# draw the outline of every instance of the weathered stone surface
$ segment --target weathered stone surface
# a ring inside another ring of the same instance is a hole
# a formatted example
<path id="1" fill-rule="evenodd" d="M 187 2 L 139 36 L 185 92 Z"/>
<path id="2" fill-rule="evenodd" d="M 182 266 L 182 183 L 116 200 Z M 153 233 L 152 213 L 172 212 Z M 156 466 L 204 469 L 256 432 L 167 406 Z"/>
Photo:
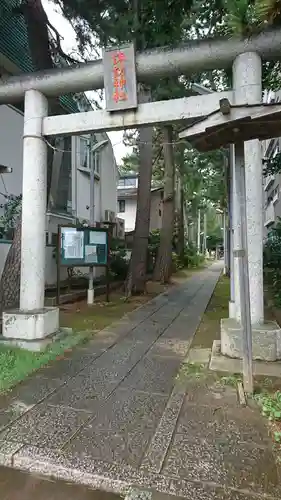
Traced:
<path id="1" fill-rule="evenodd" d="M 176 386 L 173 391 L 154 435 L 142 461 L 141 468 L 143 471 L 148 470 L 151 472 L 160 473 L 175 430 L 180 412 L 185 396 L 184 392 Z"/>
<path id="2" fill-rule="evenodd" d="M 50 380 L 57 380 L 61 382 L 65 381 L 79 373 L 82 370 L 93 363 L 104 352 L 104 348 L 97 348 L 92 352 L 81 350 L 76 350 L 70 354 L 66 355 L 64 359 L 60 359 L 59 362 L 55 361 L 51 363 L 38 372 L 38 376 L 39 375 Z"/>
<path id="3" fill-rule="evenodd" d="M 152 430 L 144 430 L 141 435 L 138 430 L 129 432 L 123 431 L 118 432 L 104 431 L 97 433 L 94 432 L 94 423 L 92 423 L 82 429 L 78 436 L 71 442 L 67 449 L 68 452 L 81 455 L 86 455 L 90 458 L 97 459 L 118 464 L 128 464 L 135 467 L 139 465 L 142 455 L 150 439 L 153 432 Z"/>
<path id="4" fill-rule="evenodd" d="M 79 428 L 83 424 L 92 416 L 87 413 L 74 411 L 70 409 L 54 407 L 41 403 L 23 415 L 23 416 L 1 433 L 0 439 L 43 447 L 60 448 Z"/>
<path id="5" fill-rule="evenodd" d="M 267 361 L 275 361 L 280 358 L 281 354 L 280 342 L 281 334 L 281 330 L 279 326 L 276 322 L 270 321 L 272 322 L 266 322 L 261 325 L 252 325 L 252 339 L 253 359 Z M 241 325 L 235 320 L 231 318 L 221 319 L 221 353 L 232 358 L 242 358 L 242 334 Z"/>
<path id="6" fill-rule="evenodd" d="M 211 358 L 209 368 L 213 371 L 232 374 L 235 373 L 243 373 L 243 364 L 242 359 L 232 358 L 227 357 L 222 355 L 220 351 L 220 341 L 214 341 L 213 345 Z M 261 375 L 267 377 L 275 377 L 280 378 L 281 374 L 281 361 L 275 361 L 271 362 L 265 361 L 253 361 L 253 371 L 254 375 Z"/>
<path id="7" fill-rule="evenodd" d="M 279 489 L 277 471 L 271 451 L 263 447 L 251 446 L 240 443 L 228 442 L 227 439 L 221 438 L 211 442 L 201 439 L 193 439 L 181 434 L 176 434 L 162 473 L 189 479 L 191 476 L 194 481 L 215 483 L 227 488 L 248 489 L 256 493 L 269 493 L 275 495 Z"/>
<path id="8" fill-rule="evenodd" d="M 146 429 L 154 429 L 162 414 L 168 399 L 167 396 L 154 395 L 142 392 L 138 392 L 131 389 L 123 390 L 119 388 L 109 397 L 102 407 L 98 407 L 95 413 L 92 423 L 95 433 L 105 430 L 117 432 L 126 430 L 129 432 L 139 430 L 140 434 Z"/>
<path id="9" fill-rule="evenodd" d="M 115 388 L 132 369 L 135 366 L 147 349 L 146 343 L 123 340 L 105 353 L 92 365 L 87 367 L 83 370 L 74 378 L 69 381 L 67 386 L 56 392 L 49 400 L 50 404 L 55 405 L 60 405 L 90 411 L 95 411 L 97 400 L 103 400 L 110 395 Z"/>
<path id="10" fill-rule="evenodd" d="M 164 393 L 169 394 L 173 388 L 174 382 L 174 378 L 176 375 L 179 368 L 180 361 L 173 358 L 148 355 L 142 359 L 125 379 L 121 387 L 129 387 L 141 391 L 145 391 L 153 393 Z"/>
<path id="11" fill-rule="evenodd" d="M 181 496 L 185 498 L 197 500 L 254 500 L 257 498 L 248 493 L 239 491 L 220 487 L 206 483 L 198 483 L 190 481 L 184 480 L 180 480 L 172 479 L 170 483 L 169 492 L 172 495 Z M 158 500 L 156 496 L 155 500 Z M 165 498 L 161 499 L 165 500 Z"/>
<path id="12" fill-rule="evenodd" d="M 19 441 L 18 443 L 6 441 L 1 441 L 0 439 L 0 465 L 3 466 L 11 466 L 12 462 L 12 458 L 14 454 L 20 450 L 23 445 Z"/>
<path id="13" fill-rule="evenodd" d="M 51 394 L 57 389 L 64 384 L 68 377 L 67 372 L 61 373 L 61 377 L 49 378 L 44 377 L 38 374 L 30 377 L 26 380 L 14 388 L 10 393 L 10 398 L 12 403 L 27 409 L 31 406 L 41 401 Z"/>
<path id="14" fill-rule="evenodd" d="M 184 359 L 187 354 L 191 343 L 191 339 L 187 340 L 181 340 L 170 338 L 164 340 L 161 336 L 153 345 L 149 352 L 150 355 L 156 355 L 161 356 L 174 357 L 178 359 Z"/>
<path id="15" fill-rule="evenodd" d="M 251 441 L 265 446 L 269 445 L 268 431 L 264 422 L 256 412 L 249 408 L 237 408 L 232 406 L 220 405 L 220 400 L 217 400 L 217 408 L 213 405 L 207 406 L 202 406 L 198 404 L 190 404 L 189 398 L 186 398 L 181 411 L 177 424 L 176 433 L 190 436 L 194 439 L 203 439 L 212 443 L 217 440 L 227 440 L 236 443 L 251 443 Z"/>
<path id="16" fill-rule="evenodd" d="M 163 412 L 167 398 L 160 396 L 153 396 L 148 394 L 131 391 L 127 391 L 117 390 L 106 402 L 103 407 L 97 409 L 95 416 L 91 421 L 78 432 L 67 448 L 67 453 L 81 454 L 96 459 L 105 460 L 109 462 L 120 463 L 125 463 L 135 466 L 139 464 L 141 457 L 155 430 L 157 423 Z"/>
<path id="17" fill-rule="evenodd" d="M 210 374 L 206 377 L 206 373 L 201 373 L 198 378 L 190 376 L 187 382 L 187 398 L 191 403 L 203 406 L 222 407 L 230 405 L 233 409 L 239 406 L 237 396 L 237 392 L 235 388 L 226 384 L 222 384 L 220 381 L 213 379 Z"/>
<path id="18" fill-rule="evenodd" d="M 6 438 L 2 456 L 15 467 L 88 485 L 94 488 L 126 493 L 131 485 L 164 493 L 200 500 L 252 500 L 259 497 L 274 500 L 281 497 L 277 481 L 277 473 L 264 422 L 257 411 L 239 407 L 235 388 L 223 384 L 215 374 L 202 370 L 181 372 L 181 377 L 174 380 L 219 275 L 219 266 L 214 271 L 208 270 L 198 274 L 185 284 L 155 299 L 153 304 L 140 309 L 99 334 L 89 343 L 62 361 L 63 370 L 59 368 L 60 362 L 42 371 L 36 378 L 44 383 L 35 398 L 36 386 L 29 385 L 33 378 L 17 388 L 31 393 L 31 400 L 17 394 L 7 398 L 7 404 L 2 415 L 4 428 L 1 436 Z M 10 405 L 18 405 L 23 404 L 17 410 L 17 420 L 10 425 Z M 32 407 L 39 398 L 45 401 Z M 44 382 L 48 377 L 50 386 Z"/>

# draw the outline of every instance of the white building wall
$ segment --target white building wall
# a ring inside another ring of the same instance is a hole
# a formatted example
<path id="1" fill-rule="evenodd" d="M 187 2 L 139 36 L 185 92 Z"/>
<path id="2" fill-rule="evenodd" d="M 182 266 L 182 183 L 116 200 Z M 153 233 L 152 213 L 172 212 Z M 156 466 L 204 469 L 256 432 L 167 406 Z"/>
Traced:
<path id="1" fill-rule="evenodd" d="M 163 207 L 162 209 L 161 191 L 157 191 L 151 194 L 151 198 L 150 221 L 150 231 L 156 230 L 161 228 L 162 224 L 162 215 Z M 137 205 L 137 201 L 136 197 L 132 198 L 125 198 L 125 212 L 118 212 L 116 216 L 125 220 L 125 232 L 134 231 L 135 227 L 136 213 Z"/>
<path id="2" fill-rule="evenodd" d="M 100 201 L 101 217 L 101 221 L 104 217 L 105 210 L 110 210 L 117 213 L 117 194 L 118 172 L 117 166 L 111 142 L 109 141 L 108 145 L 105 146 L 101 151 L 101 173 L 100 171 L 101 178 Z M 105 139 L 106 134 L 97 134 L 98 141 Z"/>
<path id="3" fill-rule="evenodd" d="M 100 172 L 96 175 L 95 182 L 94 200 L 95 204 L 95 218 L 97 222 L 102 221 L 104 217 L 105 210 L 110 210 L 116 213 L 117 209 L 117 167 L 111 141 L 100 150 Z M 76 137 L 72 139 L 72 146 L 74 150 L 72 164 L 72 187 L 73 213 L 80 219 L 89 220 L 90 212 L 90 172 L 81 170 L 80 153 L 80 138 Z M 107 138 L 106 134 L 97 134 L 98 143 Z"/>
<path id="4" fill-rule="evenodd" d="M 0 108 L 0 164 L 4 165 L 13 169 L 12 173 L 0 175 L 0 206 L 8 201 L 1 193 L 19 196 L 22 191 L 22 162 L 23 150 L 22 146 L 23 126 L 23 114 L 10 106 L 2 105 Z M 4 209 L 0 208 L 0 215 L 3 215 Z"/>
<path id="5" fill-rule="evenodd" d="M 125 199 L 125 212 L 119 212 L 117 213 L 117 217 L 124 219 L 125 223 L 125 232 L 127 232 L 134 231 L 135 227 L 136 213 L 137 203 L 136 198 L 131 198 L 133 199 Z"/>

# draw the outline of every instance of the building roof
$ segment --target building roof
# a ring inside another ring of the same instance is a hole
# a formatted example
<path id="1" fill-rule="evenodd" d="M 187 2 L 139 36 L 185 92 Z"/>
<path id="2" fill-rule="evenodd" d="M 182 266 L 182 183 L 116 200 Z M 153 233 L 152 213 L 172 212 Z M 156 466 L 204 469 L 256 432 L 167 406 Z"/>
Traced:
<path id="1" fill-rule="evenodd" d="M 11 10 L 19 5 L 18 0 L 0 0 L 0 54 L 2 54 L 6 60 L 10 61 L 22 73 L 34 71 L 28 44 L 27 28 L 23 16 L 14 14 Z M 68 95 L 60 97 L 61 106 L 68 112 L 79 112 L 76 102 L 72 97 Z"/>
<path id="2" fill-rule="evenodd" d="M 136 188 L 126 188 L 122 189 L 119 188 L 117 193 L 118 199 L 131 198 L 133 198 L 137 197 L 137 193 L 138 189 Z M 151 188 L 151 192 L 153 193 L 159 191 L 163 191 L 164 188 L 162 187 L 159 187 L 155 188 Z"/>

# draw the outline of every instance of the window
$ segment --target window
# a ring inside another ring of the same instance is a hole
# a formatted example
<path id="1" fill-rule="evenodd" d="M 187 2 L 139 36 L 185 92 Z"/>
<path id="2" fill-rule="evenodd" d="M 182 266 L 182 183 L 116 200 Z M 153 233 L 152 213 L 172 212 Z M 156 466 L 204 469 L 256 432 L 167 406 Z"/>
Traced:
<path id="1" fill-rule="evenodd" d="M 118 212 L 120 213 L 124 213 L 125 211 L 125 200 L 119 200 L 118 203 Z"/>
<path id="2" fill-rule="evenodd" d="M 137 178 L 128 178 L 124 177 L 119 179 L 118 184 L 119 187 L 137 187 Z"/>
<path id="3" fill-rule="evenodd" d="M 87 139 L 84 137 L 80 137 L 80 166 L 84 168 L 89 168 L 89 146 L 88 139 Z"/>
<path id="4" fill-rule="evenodd" d="M 94 171 L 98 174 L 100 174 L 100 168 L 101 160 L 100 151 L 95 151 L 93 154 L 94 167 Z"/>
<path id="5" fill-rule="evenodd" d="M 125 181 L 124 185 L 128 187 L 136 187 L 137 185 L 137 179 L 135 178 L 127 178 L 123 180 L 125 180 Z"/>

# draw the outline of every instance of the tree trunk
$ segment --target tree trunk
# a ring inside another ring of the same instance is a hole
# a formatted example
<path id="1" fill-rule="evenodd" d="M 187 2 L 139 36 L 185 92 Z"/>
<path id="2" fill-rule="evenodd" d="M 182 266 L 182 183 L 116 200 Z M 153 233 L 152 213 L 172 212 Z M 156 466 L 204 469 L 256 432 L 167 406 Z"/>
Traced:
<path id="1" fill-rule="evenodd" d="M 172 269 L 172 251 L 174 227 L 175 197 L 175 169 L 172 140 L 173 138 L 172 127 L 167 125 L 164 129 L 164 145 L 163 149 L 165 166 L 164 179 L 164 189 L 163 208 L 162 227 L 160 233 L 160 243 L 157 255 L 153 276 L 154 280 L 164 283 L 168 282 L 170 278 Z"/>
<path id="2" fill-rule="evenodd" d="M 20 262 L 21 250 L 21 217 L 19 217 L 14 236 L 13 241 L 7 256 L 6 259 L 2 274 L 0 286 L 0 307 L 1 313 L 4 309 L 10 309 L 19 306 L 20 288 Z"/>
<path id="3" fill-rule="evenodd" d="M 15 12 L 22 14 L 25 20 L 27 28 L 29 48 L 33 64 L 34 69 L 39 70 L 52 68 L 53 64 L 50 50 L 47 24 L 48 20 L 46 14 L 42 5 L 41 0 L 28 0 L 15 10 Z M 21 245 L 21 217 L 19 217 L 13 241 L 7 256 L 0 283 L 0 311 L 5 310 L 19 306 L 20 286 Z M 49 198 L 52 174 L 53 156 L 54 150 L 49 147 L 48 154 L 47 185 L 47 201 Z"/>
<path id="4" fill-rule="evenodd" d="M 137 206 L 135 227 L 133 245 L 130 265 L 126 281 L 126 295 L 145 293 L 146 278 L 147 272 L 147 264 L 148 244 L 150 224 L 151 186 L 152 166 L 152 143 L 153 127 L 140 128 L 139 137 L 139 162 L 140 160 L 137 199 Z M 140 94 L 140 102 L 148 102 L 150 99 L 150 92 L 141 89 Z"/>

